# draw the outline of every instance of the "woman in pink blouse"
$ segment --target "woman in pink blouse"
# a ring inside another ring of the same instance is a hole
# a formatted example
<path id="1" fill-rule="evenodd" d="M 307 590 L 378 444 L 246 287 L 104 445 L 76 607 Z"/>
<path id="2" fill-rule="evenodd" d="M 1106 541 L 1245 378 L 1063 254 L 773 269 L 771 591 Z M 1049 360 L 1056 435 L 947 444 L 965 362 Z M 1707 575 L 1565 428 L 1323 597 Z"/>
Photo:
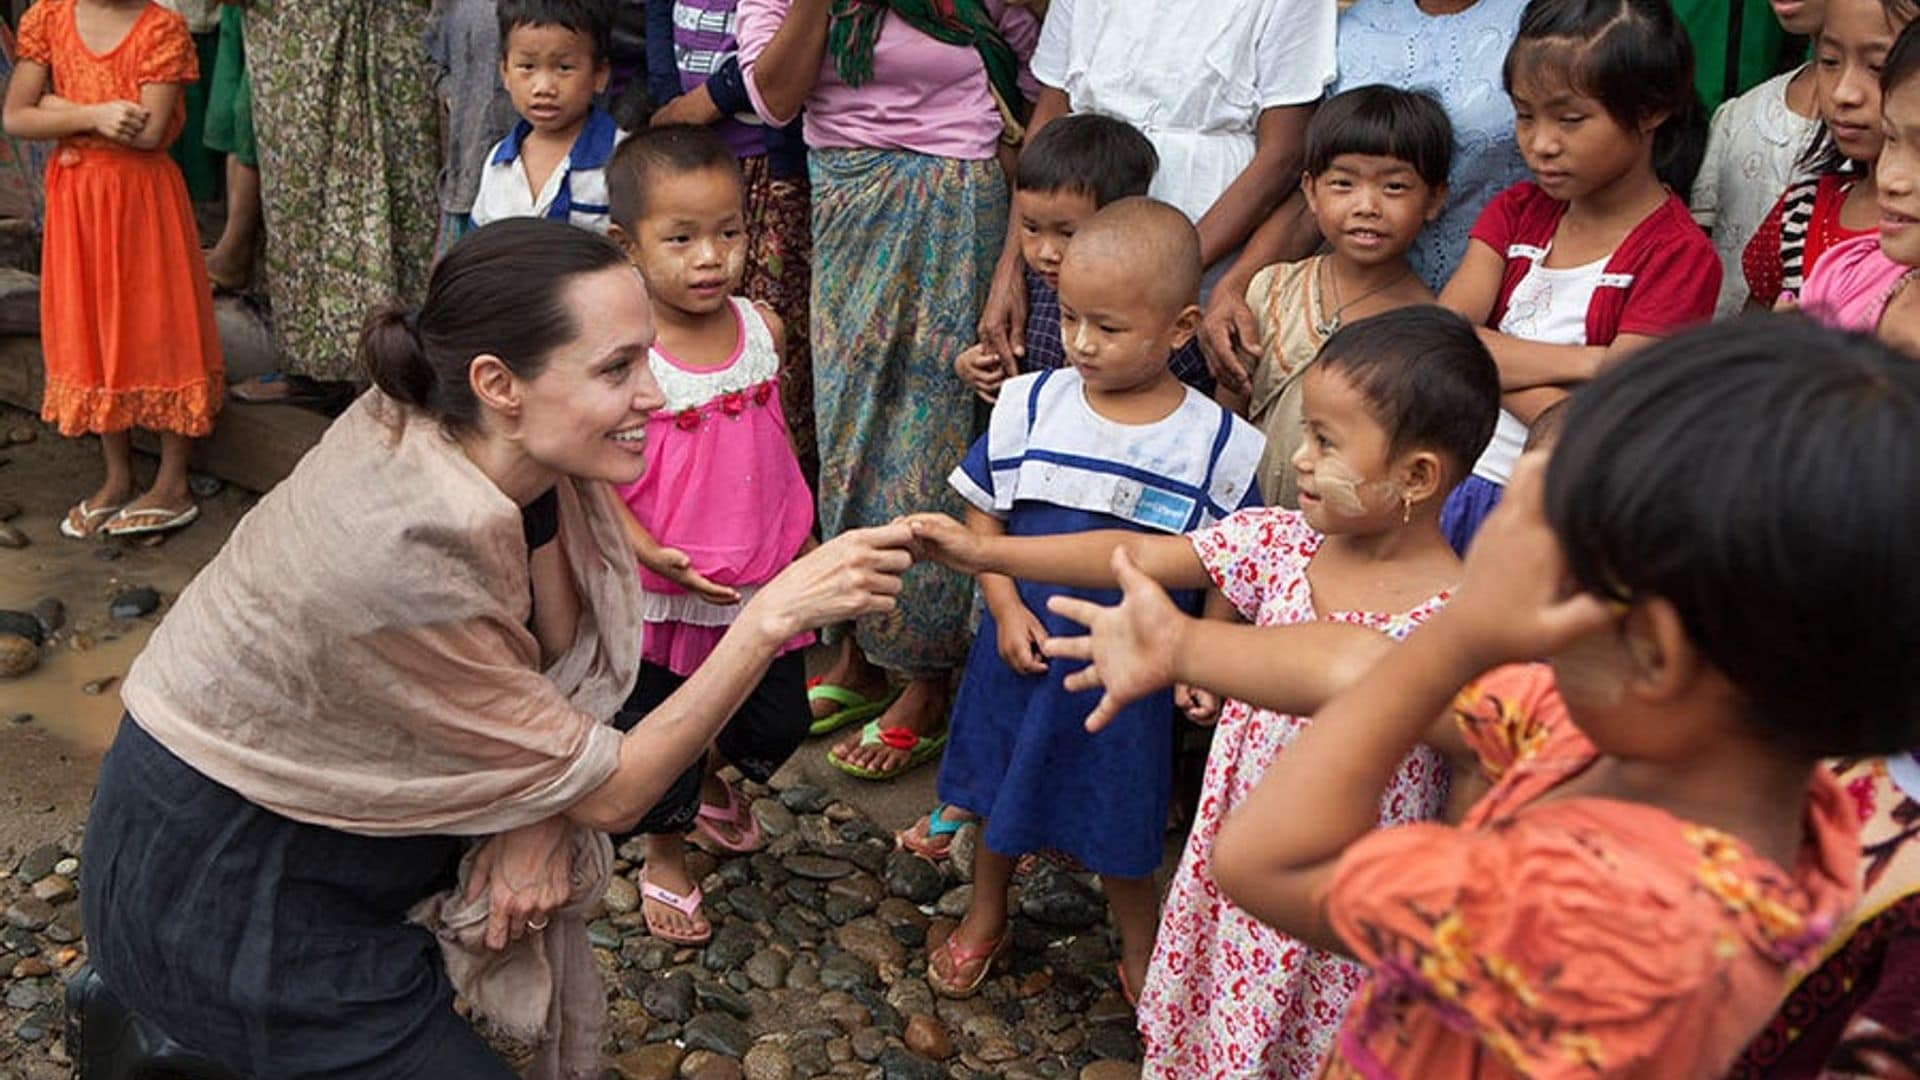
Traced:
<path id="1" fill-rule="evenodd" d="M 813 197 L 812 343 L 820 460 L 819 520 L 823 537 L 928 508 L 960 509 L 944 478 L 967 450 L 973 412 L 967 389 L 951 376 L 951 358 L 970 343 L 1006 228 L 1009 186 L 997 157 L 1016 142 L 1031 93 L 1024 69 L 1039 27 L 1024 7 L 1001 0 L 861 0 L 835 15 L 830 0 L 741 0 L 737 13 L 739 52 L 749 97 L 763 122 L 785 124 L 803 110 Z M 811 693 L 818 733 L 859 720 L 871 721 L 829 754 L 836 766 L 865 779 L 887 779 L 939 754 L 949 693 L 948 677 L 967 650 L 970 585 L 964 577 L 938 567 L 920 565 L 910 572 L 896 612 L 858 622 Z"/>

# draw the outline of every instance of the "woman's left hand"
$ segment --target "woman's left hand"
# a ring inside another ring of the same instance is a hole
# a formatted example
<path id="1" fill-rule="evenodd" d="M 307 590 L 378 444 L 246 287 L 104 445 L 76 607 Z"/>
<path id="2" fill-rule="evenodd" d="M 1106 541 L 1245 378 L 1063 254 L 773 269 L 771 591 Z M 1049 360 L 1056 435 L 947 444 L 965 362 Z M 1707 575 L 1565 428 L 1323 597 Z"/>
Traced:
<path id="1" fill-rule="evenodd" d="M 1088 626 L 1089 634 L 1084 637 L 1047 639 L 1042 652 L 1053 658 L 1091 661 L 1090 666 L 1066 676 L 1065 688 L 1074 691 L 1104 687 L 1104 694 L 1084 725 L 1090 733 L 1103 729 L 1124 706 L 1175 681 L 1175 659 L 1185 627 L 1194 621 L 1175 606 L 1165 590 L 1136 567 L 1123 548 L 1114 551 L 1112 564 L 1123 595 L 1121 604 L 1109 608 L 1073 597 L 1055 596 L 1048 601 L 1050 611 Z"/>
<path id="2" fill-rule="evenodd" d="M 485 842 L 474 858 L 467 887 L 467 900 L 477 899 L 483 891 L 489 894 L 489 915 L 485 941 L 489 949 L 501 950 L 531 930 L 543 929 L 553 912 L 566 904 L 572 891 L 572 864 L 571 823 L 558 816 L 493 836 Z"/>

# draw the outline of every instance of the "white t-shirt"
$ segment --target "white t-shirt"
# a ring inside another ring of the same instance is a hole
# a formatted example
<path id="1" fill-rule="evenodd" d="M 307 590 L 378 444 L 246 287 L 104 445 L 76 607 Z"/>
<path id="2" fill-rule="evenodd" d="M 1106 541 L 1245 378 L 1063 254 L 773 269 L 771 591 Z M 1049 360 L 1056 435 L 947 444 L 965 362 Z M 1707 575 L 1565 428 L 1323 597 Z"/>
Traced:
<path id="1" fill-rule="evenodd" d="M 1515 285 L 1498 329 L 1503 334 L 1543 344 L 1582 346 L 1587 344 L 1587 315 L 1594 293 L 1604 277 L 1610 255 L 1577 267 L 1551 268 L 1543 266 L 1548 251 L 1542 250 L 1533 260 L 1527 274 Z M 1524 447 L 1529 427 L 1503 408 L 1491 441 L 1472 470 L 1475 476 L 1505 486 Z"/>
<path id="2" fill-rule="evenodd" d="M 1120 118 L 1142 130 L 1161 158 L 1150 195 L 1174 205 L 1196 222 L 1254 157 L 1257 118 L 1262 110 L 1317 101 L 1335 76 L 1336 0 L 1052 0 L 1030 68 L 1037 81 L 1066 93 L 1073 112 L 1094 112 Z"/>

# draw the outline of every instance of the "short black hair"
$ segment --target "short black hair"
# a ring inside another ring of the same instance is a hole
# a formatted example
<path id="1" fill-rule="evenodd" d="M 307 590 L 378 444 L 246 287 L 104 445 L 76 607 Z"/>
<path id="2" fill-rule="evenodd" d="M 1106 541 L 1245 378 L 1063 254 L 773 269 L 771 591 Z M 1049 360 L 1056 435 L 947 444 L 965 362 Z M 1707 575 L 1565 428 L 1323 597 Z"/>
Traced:
<path id="1" fill-rule="evenodd" d="M 1099 114 L 1085 113 L 1061 117 L 1048 123 L 1026 143 L 1017 161 L 1015 190 L 1038 192 L 1077 191 L 1091 195 L 1097 208 L 1127 197 L 1146 196 L 1159 164 L 1158 154 L 1144 135 L 1127 122 Z"/>
<path id="2" fill-rule="evenodd" d="M 1435 449 L 1446 461 L 1450 483 L 1464 478 L 1491 439 L 1500 409 L 1499 371 L 1472 324 L 1459 314 L 1435 305 L 1413 305 L 1384 312 L 1341 327 L 1323 343 L 1313 365 L 1347 380 L 1368 403 L 1370 413 L 1388 435 L 1390 454 L 1417 448 Z"/>
<path id="3" fill-rule="evenodd" d="M 659 170 L 677 174 L 713 169 L 725 171 L 742 184 L 739 163 L 731 148 L 712 128 L 703 125 L 677 124 L 643 129 L 624 140 L 611 158 L 607 171 L 611 221 L 630 235 L 644 212 L 649 175 Z"/>
<path id="4" fill-rule="evenodd" d="M 1517 76 L 1547 72 L 1562 74 L 1576 91 L 1599 102 L 1618 126 L 1632 130 L 1655 114 L 1666 117 L 1654 134 L 1652 164 L 1661 181 L 1676 191 L 1690 191 L 1704 155 L 1709 118 L 1694 84 L 1695 59 L 1691 41 L 1667 0 L 1528 0 L 1503 67 L 1503 86 L 1510 95 Z"/>
<path id="5" fill-rule="evenodd" d="M 607 63 L 611 54 L 613 13 L 611 0 L 498 0 L 497 11 L 500 56 L 505 59 L 511 31 L 519 27 L 557 26 L 586 36 L 592 44 L 595 65 Z"/>
<path id="6" fill-rule="evenodd" d="M 1334 158 L 1345 153 L 1386 157 L 1407 161 L 1426 184 L 1437 189 L 1447 183 L 1454 146 L 1452 124 L 1438 101 L 1426 93 L 1377 84 L 1358 87 L 1333 96 L 1316 109 L 1306 129 L 1304 144 L 1304 169 L 1308 175 L 1320 175 L 1330 168 Z"/>
<path id="7" fill-rule="evenodd" d="M 1615 601 L 1658 596 L 1674 606 L 1692 643 L 1742 694 L 1746 721 L 1779 745 L 1810 758 L 1884 754 L 1920 745 L 1920 565 L 1912 541 L 1920 514 L 1920 367 L 1877 341 L 1820 327 L 1801 317 L 1758 314 L 1689 331 L 1649 345 L 1576 391 L 1548 467 L 1544 507 L 1577 588 Z"/>
<path id="8" fill-rule="evenodd" d="M 1920 72 L 1920 28 L 1920 23 L 1910 22 L 1904 26 L 1883 60 L 1880 78 L 1883 106 L 1886 95 L 1890 94 L 1901 84 Z"/>

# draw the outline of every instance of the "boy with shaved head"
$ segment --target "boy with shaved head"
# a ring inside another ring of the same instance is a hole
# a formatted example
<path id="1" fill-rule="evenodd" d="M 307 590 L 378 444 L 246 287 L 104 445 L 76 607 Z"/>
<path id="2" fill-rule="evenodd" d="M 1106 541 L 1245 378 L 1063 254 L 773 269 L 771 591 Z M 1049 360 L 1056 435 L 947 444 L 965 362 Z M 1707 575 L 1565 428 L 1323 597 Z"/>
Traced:
<path id="1" fill-rule="evenodd" d="M 1254 474 L 1265 443 L 1258 431 L 1170 374 L 1169 357 L 1197 330 L 1200 271 L 1199 239 L 1185 214 L 1146 197 L 1117 200 L 1088 219 L 1069 244 L 1059 272 L 1061 335 L 1069 366 L 1015 377 L 1002 384 L 988 427 L 949 480 L 969 503 L 968 527 L 981 534 L 1053 535 L 1106 529 L 1175 534 L 1205 527 L 1259 500 Z M 1074 589 L 978 574 L 986 609 L 957 697 L 938 788 L 942 802 L 984 818 L 984 832 L 974 863 L 972 902 L 961 924 L 932 950 L 928 980 L 941 995 L 973 994 L 1009 938 L 1007 890 L 1015 858 L 1032 851 L 1061 850 L 1101 875 L 1122 943 L 1120 968 L 1125 986 L 1138 986 L 1153 947 L 1157 901 L 1152 876 L 1159 863 L 1170 785 L 1172 692 L 1150 696 L 1126 708 L 1097 736 L 1082 724 L 1098 695 L 1066 691 L 1064 670 L 1041 657 L 1041 641 L 1080 632 L 1046 607 L 1051 595 L 1073 595 L 1109 605 L 1119 599 L 1115 590 Z M 1202 596 L 1192 590 L 1175 597 L 1187 611 L 1198 611 Z"/>

